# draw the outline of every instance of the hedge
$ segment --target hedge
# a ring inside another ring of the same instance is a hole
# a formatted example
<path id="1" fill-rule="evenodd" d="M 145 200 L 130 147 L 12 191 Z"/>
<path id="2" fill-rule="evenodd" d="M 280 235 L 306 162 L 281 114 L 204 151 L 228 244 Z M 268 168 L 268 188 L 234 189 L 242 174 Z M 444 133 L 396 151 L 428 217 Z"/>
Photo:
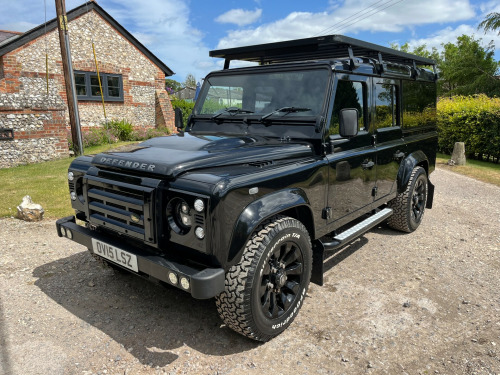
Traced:
<path id="1" fill-rule="evenodd" d="M 457 96 L 450 98 L 442 98 L 438 101 L 437 109 L 439 140 L 439 148 L 441 152 L 448 154 L 452 153 L 455 142 L 464 142 L 466 153 L 469 158 L 476 158 L 489 160 L 498 162 L 500 158 L 500 98 L 489 98 L 485 95 L 478 95 L 474 96 Z"/>

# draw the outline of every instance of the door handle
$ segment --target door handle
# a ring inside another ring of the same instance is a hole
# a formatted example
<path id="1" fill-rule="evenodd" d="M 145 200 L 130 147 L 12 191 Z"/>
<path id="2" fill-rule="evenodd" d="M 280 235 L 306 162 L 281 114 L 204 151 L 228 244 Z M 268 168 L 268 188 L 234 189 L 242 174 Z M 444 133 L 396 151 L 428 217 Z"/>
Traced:
<path id="1" fill-rule="evenodd" d="M 363 170 L 370 169 L 376 164 L 372 161 L 366 161 L 361 164 Z"/>

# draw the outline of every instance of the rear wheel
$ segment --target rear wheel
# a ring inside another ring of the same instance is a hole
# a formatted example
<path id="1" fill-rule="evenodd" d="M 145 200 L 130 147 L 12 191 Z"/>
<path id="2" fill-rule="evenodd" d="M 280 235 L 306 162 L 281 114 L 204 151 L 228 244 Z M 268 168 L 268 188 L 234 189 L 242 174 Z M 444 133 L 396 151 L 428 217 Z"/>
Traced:
<path id="1" fill-rule="evenodd" d="M 279 216 L 264 223 L 256 230 L 246 246 L 241 261 L 230 269 L 226 276 L 225 291 L 216 297 L 217 310 L 227 326 L 239 333 L 253 339 L 260 341 L 267 341 L 281 333 L 290 325 L 297 314 L 302 304 L 309 284 L 312 260 L 311 243 L 309 235 L 305 227 L 297 220 L 289 217 Z"/>
<path id="2" fill-rule="evenodd" d="M 389 202 L 388 206 L 393 209 L 394 213 L 387 221 L 389 226 L 395 229 L 405 232 L 412 232 L 418 228 L 422 220 L 427 200 L 428 184 L 427 176 L 425 170 L 421 167 L 417 166 L 413 170 L 406 188 L 404 192 L 400 193 L 397 197 Z"/>

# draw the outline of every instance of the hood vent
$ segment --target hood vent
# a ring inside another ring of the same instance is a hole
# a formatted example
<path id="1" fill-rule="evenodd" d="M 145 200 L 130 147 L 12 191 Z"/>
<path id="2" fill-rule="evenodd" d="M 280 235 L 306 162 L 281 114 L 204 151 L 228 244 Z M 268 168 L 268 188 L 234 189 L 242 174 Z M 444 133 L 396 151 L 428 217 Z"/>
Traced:
<path id="1" fill-rule="evenodd" d="M 256 168 L 261 168 L 274 164 L 274 162 L 272 161 L 255 161 L 257 162 L 252 162 L 248 163 L 249 166 L 258 167 Z"/>

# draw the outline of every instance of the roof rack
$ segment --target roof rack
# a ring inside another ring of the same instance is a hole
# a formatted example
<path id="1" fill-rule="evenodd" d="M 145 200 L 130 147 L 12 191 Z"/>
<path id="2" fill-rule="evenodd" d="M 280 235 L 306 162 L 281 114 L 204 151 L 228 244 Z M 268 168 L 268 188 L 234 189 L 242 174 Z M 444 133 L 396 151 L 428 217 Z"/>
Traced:
<path id="1" fill-rule="evenodd" d="M 231 60 L 239 60 L 257 62 L 262 65 L 286 62 L 313 60 L 322 60 L 348 58 L 351 62 L 352 67 L 356 66 L 355 57 L 364 57 L 373 58 L 380 64 L 387 62 L 409 65 L 413 67 L 420 65 L 430 65 L 435 67 L 435 61 L 431 59 L 422 57 L 341 35 L 329 35 L 309 38 L 242 47 L 216 50 L 210 51 L 210 57 L 225 58 L 224 69 L 228 69 Z"/>

